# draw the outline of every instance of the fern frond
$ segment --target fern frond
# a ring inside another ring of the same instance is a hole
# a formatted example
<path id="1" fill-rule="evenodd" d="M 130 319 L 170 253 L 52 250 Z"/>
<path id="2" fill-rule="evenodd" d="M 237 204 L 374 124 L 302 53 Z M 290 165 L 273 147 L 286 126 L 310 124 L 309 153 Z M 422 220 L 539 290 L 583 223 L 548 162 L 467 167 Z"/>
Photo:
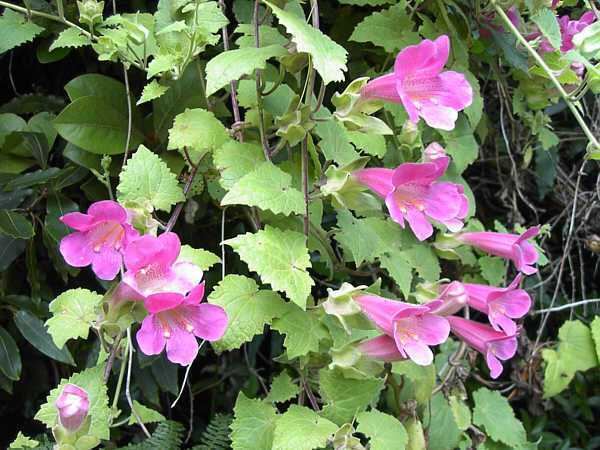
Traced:
<path id="1" fill-rule="evenodd" d="M 216 414 L 211 420 L 202 435 L 200 444 L 192 448 L 191 450 L 228 450 L 231 448 L 230 429 L 229 427 L 232 421 L 233 417 L 231 414 Z"/>
<path id="2" fill-rule="evenodd" d="M 181 448 L 184 431 L 184 427 L 178 422 L 168 420 L 159 423 L 157 427 L 153 432 L 151 437 L 137 444 L 131 444 L 118 450 L 178 450 Z"/>

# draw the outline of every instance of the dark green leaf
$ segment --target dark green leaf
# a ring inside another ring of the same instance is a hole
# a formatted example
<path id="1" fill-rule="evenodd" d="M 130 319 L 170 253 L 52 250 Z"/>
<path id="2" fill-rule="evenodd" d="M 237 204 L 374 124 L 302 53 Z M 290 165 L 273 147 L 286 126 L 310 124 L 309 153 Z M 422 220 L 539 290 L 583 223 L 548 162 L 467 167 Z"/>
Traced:
<path id="1" fill-rule="evenodd" d="M 56 177 L 61 173 L 60 169 L 52 167 L 44 170 L 39 170 L 25 174 L 16 178 L 5 185 L 5 190 L 10 191 L 34 186 L 44 184 Z"/>
<path id="2" fill-rule="evenodd" d="M 19 380 L 22 367 L 21 358 L 19 350 L 13 338 L 4 328 L 0 327 L 0 371 L 8 378 L 14 381 Z"/>
<path id="3" fill-rule="evenodd" d="M 5 210 L 0 210 L 0 232 L 8 236 L 19 239 L 30 239 L 34 234 L 34 230 L 30 222 L 22 215 L 13 211 Z"/>
<path id="4" fill-rule="evenodd" d="M 47 356 L 61 362 L 75 366 L 75 362 L 66 346 L 60 349 L 55 345 L 47 331 L 42 321 L 27 311 L 18 311 L 15 315 L 15 324 L 25 339 L 37 349 Z"/>
<path id="5" fill-rule="evenodd" d="M 5 271 L 12 263 L 25 249 L 27 241 L 22 239 L 17 239 L 7 236 L 0 234 L 0 272 Z"/>

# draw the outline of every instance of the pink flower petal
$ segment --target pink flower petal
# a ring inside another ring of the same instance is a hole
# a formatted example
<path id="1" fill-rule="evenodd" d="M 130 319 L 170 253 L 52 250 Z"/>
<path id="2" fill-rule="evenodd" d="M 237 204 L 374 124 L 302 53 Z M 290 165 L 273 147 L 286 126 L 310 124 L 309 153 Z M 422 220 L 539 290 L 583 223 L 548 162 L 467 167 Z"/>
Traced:
<path id="1" fill-rule="evenodd" d="M 432 314 L 424 314 L 418 318 L 418 340 L 428 345 L 437 345 L 441 344 L 447 340 L 450 332 L 450 326 L 447 320 L 443 317 Z"/>
<path id="2" fill-rule="evenodd" d="M 426 218 L 424 213 L 413 207 L 408 207 L 406 218 L 411 228 L 418 240 L 422 241 L 430 237 L 433 233 L 433 227 L 430 222 Z"/>
<path id="3" fill-rule="evenodd" d="M 181 329 L 177 327 L 173 327 L 171 337 L 166 341 L 167 358 L 172 362 L 185 366 L 191 364 L 195 358 L 198 352 L 198 344 L 193 334 Z"/>
<path id="4" fill-rule="evenodd" d="M 488 316 L 490 323 L 495 330 L 504 332 L 508 335 L 512 335 L 516 334 L 517 330 L 517 326 L 515 322 L 503 314 L 495 314 L 491 311 Z"/>
<path id="5" fill-rule="evenodd" d="M 503 370 L 502 364 L 499 360 L 493 353 L 488 351 L 485 356 L 487 365 L 490 370 L 490 376 L 494 379 L 498 378 L 501 374 Z"/>
<path id="6" fill-rule="evenodd" d="M 93 253 L 92 264 L 92 269 L 98 278 L 105 280 L 113 280 L 119 272 L 121 268 L 122 256 L 118 251 L 111 247 L 103 246 L 98 253 Z"/>
<path id="7" fill-rule="evenodd" d="M 471 86 L 465 77 L 464 74 L 453 71 L 445 71 L 438 75 L 443 87 L 441 92 L 435 97 L 440 104 L 458 111 L 466 108 L 471 105 L 473 97 L 473 91 Z"/>
<path id="8" fill-rule="evenodd" d="M 382 331 L 390 336 L 393 334 L 393 319 L 397 314 L 405 309 L 415 306 L 403 302 L 387 299 L 371 294 L 362 294 L 354 297 L 354 299 L 358 304 L 365 315 L 379 327 Z"/>
<path id="9" fill-rule="evenodd" d="M 94 254 L 90 246 L 86 234 L 82 232 L 76 232 L 66 236 L 61 240 L 59 248 L 63 257 L 68 264 L 74 267 L 84 267 L 90 265 L 92 262 Z"/>
<path id="10" fill-rule="evenodd" d="M 94 218 L 95 221 L 114 221 L 120 223 L 125 223 L 127 219 L 127 212 L 121 205 L 114 201 L 108 200 L 96 202 L 89 207 L 87 213 Z"/>
<path id="11" fill-rule="evenodd" d="M 409 184 L 414 185 L 427 186 L 439 178 L 438 167 L 433 163 L 403 163 L 393 170 L 392 182 L 395 187 Z"/>
<path id="12" fill-rule="evenodd" d="M 180 252 L 181 244 L 178 235 L 172 232 L 166 232 L 157 237 L 162 247 L 160 254 L 161 264 L 168 266 L 174 264 L 178 257 Z"/>
<path id="13" fill-rule="evenodd" d="M 228 325 L 228 318 L 224 309 L 217 305 L 205 303 L 198 305 L 184 307 L 186 318 L 191 321 L 194 328 L 193 332 L 195 336 L 210 341 L 218 341 L 224 334 Z"/>
<path id="14" fill-rule="evenodd" d="M 424 343 L 417 340 L 411 340 L 403 344 L 403 349 L 407 354 L 410 359 L 418 365 L 425 366 L 430 365 L 433 361 L 433 353 L 429 347 L 429 346 Z M 398 341 L 396 341 L 398 346 Z"/>
<path id="15" fill-rule="evenodd" d="M 395 74 L 402 78 L 408 76 L 427 78 L 433 77 L 441 72 L 448 59 L 450 43 L 448 36 L 442 35 L 434 41 L 428 40 L 424 40 L 417 45 L 407 47 L 400 52 L 396 58 L 394 69 Z"/>
<path id="16" fill-rule="evenodd" d="M 194 287 L 185 298 L 184 304 L 189 305 L 196 305 L 202 302 L 205 294 L 205 284 L 203 281 L 202 283 Z"/>
<path id="17" fill-rule="evenodd" d="M 456 184 L 448 182 L 437 182 L 432 184 L 427 194 L 425 206 L 425 213 L 434 219 L 440 221 L 450 220 L 458 217 L 462 207 L 463 198 L 463 194 L 459 192 Z"/>
<path id="18" fill-rule="evenodd" d="M 428 102 L 423 102 L 420 111 L 420 115 L 430 127 L 448 131 L 454 130 L 456 120 L 458 117 L 458 112 L 453 108 Z"/>
<path id="19" fill-rule="evenodd" d="M 60 220 L 66 225 L 78 231 L 86 231 L 93 226 L 94 222 L 94 218 L 92 216 L 78 212 L 71 212 L 73 213 L 68 213 L 60 217 Z"/>
<path id="20" fill-rule="evenodd" d="M 147 296 L 144 301 L 144 305 L 151 314 L 155 314 L 164 311 L 170 310 L 176 308 L 184 302 L 184 296 L 181 294 L 169 292 L 161 293 L 154 294 Z"/>
<path id="21" fill-rule="evenodd" d="M 403 228 L 405 227 L 404 219 L 404 215 L 406 211 L 403 206 L 401 199 L 398 192 L 392 192 L 386 196 L 385 201 L 387 209 L 390 214 L 391 218 Z"/>
<path id="22" fill-rule="evenodd" d="M 362 342 L 357 346 L 360 352 L 373 359 L 380 360 L 388 362 L 406 359 L 406 357 L 399 352 L 394 339 L 385 334 Z"/>
<path id="23" fill-rule="evenodd" d="M 177 262 L 171 267 L 169 276 L 165 278 L 165 282 L 161 288 L 163 291 L 176 292 L 183 294 L 187 294 L 189 292 L 201 282 L 203 275 L 202 270 L 194 264 L 187 262 Z"/>
<path id="24" fill-rule="evenodd" d="M 356 180 L 383 198 L 393 190 L 392 179 L 393 170 L 384 168 L 369 168 L 355 171 L 353 175 Z"/>
<path id="25" fill-rule="evenodd" d="M 156 255 L 162 250 L 162 244 L 156 237 L 149 235 L 144 235 L 128 245 L 125 251 L 124 260 L 128 271 L 138 271 L 144 267 L 156 262 Z"/>
<path id="26" fill-rule="evenodd" d="M 368 82 L 363 88 L 360 95 L 367 98 L 373 98 L 400 104 L 401 100 L 396 90 L 396 75 L 392 73 L 378 77 Z"/>
<path id="27" fill-rule="evenodd" d="M 146 317 L 142 322 L 142 324 L 136 335 L 136 338 L 141 351 L 147 355 L 156 355 L 161 353 L 165 346 L 165 339 L 162 330 L 159 325 L 156 316 L 151 314 Z"/>

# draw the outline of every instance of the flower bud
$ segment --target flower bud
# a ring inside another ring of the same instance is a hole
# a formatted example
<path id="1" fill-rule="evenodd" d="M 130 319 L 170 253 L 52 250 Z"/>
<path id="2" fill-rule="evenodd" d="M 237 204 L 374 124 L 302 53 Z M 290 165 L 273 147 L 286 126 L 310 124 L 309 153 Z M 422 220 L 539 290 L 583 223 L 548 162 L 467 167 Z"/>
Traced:
<path id="1" fill-rule="evenodd" d="M 73 384 L 66 384 L 55 403 L 58 413 L 59 421 L 61 426 L 70 432 L 75 432 L 81 427 L 88 415 L 90 403 L 87 392 L 83 389 Z"/>

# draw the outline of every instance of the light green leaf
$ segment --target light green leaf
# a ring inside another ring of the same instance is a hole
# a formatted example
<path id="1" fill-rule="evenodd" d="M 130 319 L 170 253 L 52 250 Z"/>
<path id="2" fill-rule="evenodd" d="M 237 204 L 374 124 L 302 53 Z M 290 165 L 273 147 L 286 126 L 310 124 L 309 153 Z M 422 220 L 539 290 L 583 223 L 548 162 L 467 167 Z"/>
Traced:
<path id="1" fill-rule="evenodd" d="M 380 158 L 384 157 L 387 151 L 385 137 L 379 134 L 369 133 L 365 133 L 358 131 L 346 132 L 351 143 L 359 150 L 363 151 L 369 155 L 376 156 Z"/>
<path id="2" fill-rule="evenodd" d="M 258 48 L 254 47 L 243 48 L 221 52 L 207 63 L 206 70 L 206 91 L 207 95 L 211 95 L 220 89 L 229 84 L 230 81 L 237 80 L 243 76 L 252 74 L 257 69 L 265 69 L 267 60 L 271 58 L 285 55 L 288 52 L 280 45 L 270 45 L 270 46 Z"/>
<path id="3" fill-rule="evenodd" d="M 322 411 L 322 415 L 339 425 L 352 421 L 356 415 L 377 402 L 380 393 L 384 386 L 384 380 L 379 378 L 352 379 L 344 377 L 343 373 L 339 370 L 332 370 L 325 368 L 319 371 L 319 388 L 322 399 L 326 402 Z"/>
<path id="4" fill-rule="evenodd" d="M 367 412 L 362 412 L 357 416 L 358 426 L 357 431 L 363 434 L 369 438 L 370 450 L 388 450 L 392 449 L 399 450 L 404 450 L 408 442 L 408 435 L 404 427 L 400 421 L 394 417 L 374 409 Z"/>
<path id="5" fill-rule="evenodd" d="M 496 257 L 488 256 L 480 257 L 478 261 L 481 270 L 481 274 L 485 280 L 489 282 L 490 285 L 498 286 L 502 283 L 506 274 L 506 265 L 504 260 L 500 258 Z"/>
<path id="6" fill-rule="evenodd" d="M 220 121 L 216 118 L 212 112 L 199 108 L 195 109 L 187 109 L 175 117 L 173 126 L 169 131 L 168 150 L 177 149 L 182 150 L 186 147 L 194 160 L 199 160 L 206 152 L 216 150 L 231 139 L 226 129 Z"/>
<path id="7" fill-rule="evenodd" d="M 225 189 L 229 189 L 234 185 L 245 175 L 251 172 L 260 163 L 265 161 L 263 150 L 259 145 L 252 143 L 241 143 L 232 139 L 214 152 L 213 161 L 218 170 L 221 172 L 220 183 Z"/>
<path id="8" fill-rule="evenodd" d="M 455 128 L 451 131 L 439 131 L 443 137 L 445 145 L 444 146 L 447 152 L 452 158 L 452 160 L 459 174 L 463 172 L 468 166 L 476 160 L 479 154 L 479 145 L 475 139 L 473 131 L 467 119 L 464 115 L 459 115 Z"/>
<path id="9" fill-rule="evenodd" d="M 460 430 L 465 431 L 470 427 L 471 423 L 471 412 L 468 406 L 461 400 L 455 395 L 451 395 L 448 400 L 455 421 L 457 425 Z"/>
<path id="10" fill-rule="evenodd" d="M 323 122 L 318 122 L 315 129 L 321 140 L 318 145 L 326 159 L 334 161 L 341 166 L 347 165 L 361 156 L 352 148 L 346 129 L 338 122 L 334 120 L 328 120 Z"/>
<path id="11" fill-rule="evenodd" d="M 232 450 L 243 450 L 272 449 L 274 435 L 277 417 L 277 412 L 273 406 L 258 399 L 249 399 L 241 391 L 238 395 L 234 409 L 235 418 L 230 426 L 231 430 Z"/>
<path id="12" fill-rule="evenodd" d="M 312 57 L 314 67 L 321 77 L 326 85 L 334 81 L 340 81 L 344 80 L 344 71 L 346 71 L 347 51 L 342 47 L 320 31 L 305 22 L 300 18 L 292 13 L 281 9 L 266 0 L 266 4 L 270 7 L 281 23 L 292 36 L 292 40 L 296 45 L 299 52 L 304 52 L 309 53 Z"/>
<path id="13" fill-rule="evenodd" d="M 597 315 L 592 322 L 590 326 L 592 335 L 596 350 L 597 359 L 600 361 L 600 316 Z"/>
<path id="14" fill-rule="evenodd" d="M 94 323 L 97 318 L 97 309 L 101 303 L 103 298 L 101 295 L 86 289 L 79 288 L 65 291 L 50 303 L 49 309 L 53 316 L 45 322 L 52 337 L 54 342 L 58 348 L 62 348 L 65 343 L 71 339 L 82 338 L 87 339 L 90 326 Z"/>
<path id="15" fill-rule="evenodd" d="M 89 38 L 76 28 L 67 28 L 60 33 L 55 41 L 50 45 L 49 50 L 52 51 L 58 48 L 78 48 L 87 45 L 92 44 Z"/>
<path id="16" fill-rule="evenodd" d="M 379 6 L 394 3 L 398 0 L 338 0 L 340 4 L 345 4 L 361 6 Z"/>
<path id="17" fill-rule="evenodd" d="M 482 427 L 490 438 L 515 448 L 527 442 L 525 429 L 520 421 L 516 419 L 513 411 L 509 403 L 499 392 L 490 390 L 486 388 L 480 388 L 472 394 L 475 405 L 473 411 L 473 423 L 478 426 Z"/>
<path id="18" fill-rule="evenodd" d="M 61 362 L 75 366 L 75 363 L 69 351 L 66 347 L 59 349 L 54 343 L 42 321 L 26 310 L 20 310 L 15 315 L 15 324 L 25 339 L 38 350 L 47 356 Z"/>
<path id="19" fill-rule="evenodd" d="M 61 111 L 54 121 L 54 125 L 59 134 L 67 141 L 87 151 L 94 153 L 111 155 L 124 153 L 127 140 L 128 125 L 127 114 L 121 110 L 119 104 L 109 103 L 105 96 L 90 95 L 78 98 Z M 143 142 L 144 138 L 142 132 L 134 125 L 131 131 L 130 148 L 134 148 Z"/>
<path id="20" fill-rule="evenodd" d="M 28 239 L 34 236 L 34 229 L 30 222 L 21 214 L 9 210 L 1 209 L 0 212 L 0 233 L 18 239 Z"/>
<path id="21" fill-rule="evenodd" d="M 412 396 L 419 404 L 425 404 L 430 400 L 435 383 L 436 375 L 434 364 L 427 366 L 421 366 L 416 364 L 411 360 L 392 362 L 392 371 L 394 374 L 403 375 L 406 388 L 413 392 Z"/>
<path id="22" fill-rule="evenodd" d="M 251 270 L 257 272 L 265 283 L 269 283 L 276 291 L 284 291 L 293 302 L 305 309 L 307 300 L 314 282 L 306 269 L 311 267 L 310 259 L 303 234 L 289 230 L 283 231 L 267 225 L 263 230 L 254 233 L 247 233 L 223 242 L 232 247 L 248 265 Z"/>
<path id="23" fill-rule="evenodd" d="M 36 415 L 35 419 L 45 424 L 48 428 L 52 428 L 57 422 L 57 411 L 55 403 L 60 393 L 66 384 L 74 384 L 80 387 L 86 391 L 88 395 L 90 404 L 89 413 L 91 420 L 90 426 L 88 434 L 97 438 L 107 440 L 110 438 L 110 431 L 109 427 L 111 411 L 108 405 L 107 385 L 103 381 L 104 366 L 101 365 L 87 369 L 79 373 L 73 375 L 67 379 L 62 379 L 58 387 L 52 390 Z"/>
<path id="24" fill-rule="evenodd" d="M 432 398 L 429 410 L 430 411 L 428 437 L 428 450 L 455 450 L 458 446 L 462 433 L 456 423 L 450 406 L 442 393 L 438 393 Z"/>
<path id="25" fill-rule="evenodd" d="M 305 206 L 303 194 L 297 189 L 292 186 L 292 177 L 271 162 L 264 162 L 245 175 L 234 184 L 222 200 L 221 205 L 241 204 L 251 206 L 256 206 L 264 210 L 269 210 L 277 214 L 289 215 L 293 213 L 300 214 L 304 212 Z"/>
<path id="26" fill-rule="evenodd" d="M 272 328 L 286 335 L 284 343 L 287 353 L 287 357 L 291 359 L 308 354 L 310 352 L 318 352 L 319 348 L 319 342 L 328 337 L 327 330 L 315 315 L 317 311 L 304 311 L 294 304 L 290 303 L 286 303 L 284 312 L 280 317 L 273 320 Z"/>
<path id="27" fill-rule="evenodd" d="M 251 341 L 254 336 L 262 333 L 265 325 L 271 323 L 273 318 L 281 316 L 285 310 L 285 304 L 279 295 L 272 291 L 264 290 L 259 291 L 256 282 L 249 278 L 239 275 L 227 275 L 214 289 L 207 299 L 209 303 L 218 305 L 224 308 L 229 318 L 229 325 L 225 334 L 221 339 L 212 345 L 219 351 L 230 350 L 240 347 L 245 342 Z"/>
<path id="28" fill-rule="evenodd" d="M 275 377 L 272 382 L 270 391 L 265 400 L 275 403 L 284 402 L 294 398 L 298 395 L 300 390 L 298 385 L 294 383 L 288 373 L 284 371 Z"/>
<path id="29" fill-rule="evenodd" d="M 0 18 L 0 54 L 5 52 L 32 40 L 44 30 L 44 29 L 26 18 L 26 16 L 18 13 L 6 7 L 3 14 Z"/>
<path id="30" fill-rule="evenodd" d="M 143 424 L 161 422 L 167 419 L 160 413 L 154 410 L 143 405 L 136 400 L 133 401 L 133 406 L 136 412 L 139 416 Z M 134 414 L 132 413 L 128 421 L 128 425 L 134 425 L 138 423 L 138 422 Z"/>
<path id="31" fill-rule="evenodd" d="M 539 30 L 542 34 L 556 50 L 560 49 L 562 43 L 561 30 L 557 19 L 553 11 L 549 8 L 543 8 L 535 14 L 531 16 L 531 20 L 537 25 Z"/>
<path id="32" fill-rule="evenodd" d="M 189 262 L 199 267 L 203 271 L 210 269 L 214 265 L 221 262 L 220 257 L 209 251 L 202 249 L 195 249 L 188 245 L 183 245 L 182 247 L 177 261 L 184 261 Z"/>
<path id="33" fill-rule="evenodd" d="M 133 201 L 147 201 L 159 210 L 169 211 L 172 205 L 185 200 L 183 193 L 175 175 L 171 172 L 164 161 L 157 155 L 141 145 L 128 161 L 120 175 L 120 182 L 117 188 L 119 202 Z"/>
<path id="34" fill-rule="evenodd" d="M 405 424 L 406 429 L 409 439 L 409 441 L 406 450 L 422 450 L 426 448 L 426 444 L 423 427 L 420 421 L 416 418 L 410 418 Z"/>
<path id="35" fill-rule="evenodd" d="M 140 98 L 136 104 L 138 105 L 158 98 L 162 96 L 169 88 L 169 86 L 159 84 L 157 80 L 153 80 L 145 86 L 143 90 Z"/>
<path id="36" fill-rule="evenodd" d="M 30 438 L 26 436 L 21 432 L 18 432 L 16 439 L 9 445 L 9 450 L 16 450 L 28 448 L 35 448 L 39 446 L 39 442 Z"/>
<path id="37" fill-rule="evenodd" d="M 335 424 L 326 419 L 322 418 L 315 412 L 307 408 L 296 405 L 291 405 L 287 411 L 277 419 L 276 424 L 273 443 L 272 450 L 313 450 L 317 448 L 325 447 L 330 437 L 335 433 L 338 428 Z"/>
<path id="38" fill-rule="evenodd" d="M 349 40 L 362 43 L 370 42 L 377 46 L 383 47 L 386 52 L 392 52 L 414 44 L 418 43 L 420 39 L 418 33 L 412 30 L 415 24 L 407 13 L 405 3 L 403 2 L 388 9 L 379 12 L 375 12 L 369 16 L 365 17 L 355 28 Z"/>
<path id="39" fill-rule="evenodd" d="M 411 286 L 413 277 L 412 272 L 412 266 L 405 257 L 397 252 L 391 252 L 380 256 L 380 265 L 387 270 L 389 274 L 398 285 L 404 296 L 407 297 L 411 292 Z"/>

